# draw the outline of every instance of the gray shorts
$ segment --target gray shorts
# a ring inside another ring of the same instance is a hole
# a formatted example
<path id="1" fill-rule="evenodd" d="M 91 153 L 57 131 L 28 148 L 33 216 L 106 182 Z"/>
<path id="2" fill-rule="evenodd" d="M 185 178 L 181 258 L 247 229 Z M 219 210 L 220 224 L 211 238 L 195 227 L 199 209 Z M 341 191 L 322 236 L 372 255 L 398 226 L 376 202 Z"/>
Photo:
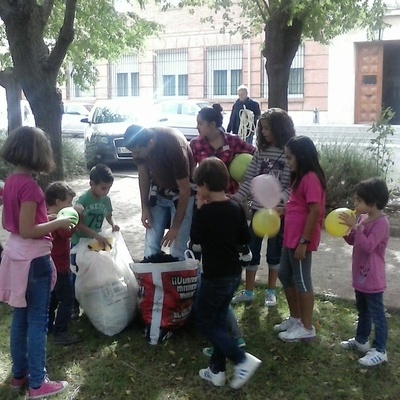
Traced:
<path id="1" fill-rule="evenodd" d="M 312 252 L 306 252 L 305 259 L 303 260 L 299 260 L 295 259 L 294 254 L 295 250 L 284 247 L 283 246 L 280 266 L 278 275 L 283 287 L 295 287 L 298 292 L 303 293 L 312 292 L 313 288 L 311 278 L 311 274 Z"/>

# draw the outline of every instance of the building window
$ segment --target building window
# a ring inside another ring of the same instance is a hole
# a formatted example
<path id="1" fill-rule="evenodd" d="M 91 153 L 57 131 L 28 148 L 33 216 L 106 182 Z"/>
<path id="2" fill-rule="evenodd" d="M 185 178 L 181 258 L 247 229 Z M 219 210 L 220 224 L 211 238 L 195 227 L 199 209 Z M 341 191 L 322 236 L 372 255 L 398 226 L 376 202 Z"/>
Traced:
<path id="1" fill-rule="evenodd" d="M 290 71 L 288 87 L 288 97 L 303 97 L 304 93 L 304 44 L 302 43 L 299 47 L 292 62 Z"/>
<path id="2" fill-rule="evenodd" d="M 134 97 L 139 96 L 139 74 L 138 72 L 135 72 L 131 73 L 131 87 L 130 85 L 131 91 L 131 96 Z"/>
<path id="3" fill-rule="evenodd" d="M 230 98 L 237 95 L 237 89 L 242 83 L 242 61 L 243 55 L 242 46 L 235 45 L 237 46 L 228 46 L 208 47 L 206 50 L 206 90 L 205 97 L 210 98 Z"/>
<path id="4" fill-rule="evenodd" d="M 117 62 L 111 66 L 112 70 L 111 77 L 112 75 L 112 97 L 135 97 L 139 96 L 139 68 L 138 59 L 136 55 L 123 55 Z"/>
<path id="5" fill-rule="evenodd" d="M 178 75 L 178 95 L 181 96 L 188 96 L 188 75 L 186 74 L 184 75 Z"/>
<path id="6" fill-rule="evenodd" d="M 242 70 L 231 70 L 231 94 L 235 94 L 237 93 L 237 89 L 241 84 L 242 86 Z"/>
<path id="7" fill-rule="evenodd" d="M 175 75 L 164 75 L 162 76 L 163 80 L 163 95 L 166 96 L 175 96 Z"/>
<path id="8" fill-rule="evenodd" d="M 117 73 L 117 96 L 120 97 L 124 96 L 128 96 L 128 73 Z"/>
<path id="9" fill-rule="evenodd" d="M 188 80 L 187 49 L 178 49 L 176 50 L 157 51 L 156 56 L 156 83 L 155 92 L 157 98 L 170 97 L 188 97 Z"/>
<path id="10" fill-rule="evenodd" d="M 216 96 L 226 96 L 228 92 L 227 91 L 227 71 L 225 70 L 214 70 L 213 73 L 213 94 Z"/>
<path id="11" fill-rule="evenodd" d="M 304 43 L 301 43 L 295 55 L 291 65 L 288 84 L 288 98 L 303 98 L 304 94 Z M 262 64 L 263 78 L 263 96 L 266 97 L 268 96 L 268 78 L 265 67 L 265 59 L 260 60 Z"/>

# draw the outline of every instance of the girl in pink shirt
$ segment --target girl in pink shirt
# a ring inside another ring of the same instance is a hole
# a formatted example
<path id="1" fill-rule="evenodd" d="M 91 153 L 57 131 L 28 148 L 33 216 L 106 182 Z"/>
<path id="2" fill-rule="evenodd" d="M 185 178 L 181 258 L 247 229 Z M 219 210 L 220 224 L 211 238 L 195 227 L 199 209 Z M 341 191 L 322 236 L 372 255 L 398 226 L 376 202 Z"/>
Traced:
<path id="1" fill-rule="evenodd" d="M 284 289 L 290 312 L 290 317 L 282 322 L 274 326 L 274 330 L 280 333 L 278 337 L 284 341 L 314 340 L 316 332 L 312 322 L 312 317 L 314 301 L 314 296 L 311 278 L 311 270 L 312 252 L 317 250 L 319 244 L 322 224 L 325 211 L 325 197 L 326 183 L 324 173 L 319 163 L 318 153 L 312 140 L 305 136 L 290 138 L 285 147 L 286 158 L 291 174 L 291 194 L 286 205 L 283 240 L 283 246 L 280 267 L 278 275 Z"/>
<path id="2" fill-rule="evenodd" d="M 29 398 L 43 398 L 60 392 L 66 388 L 67 381 L 50 381 L 47 377 L 45 366 L 48 313 L 51 289 L 55 282 L 55 268 L 50 256 L 52 245 L 50 232 L 60 228 L 68 229 L 73 226 L 69 218 L 61 218 L 48 222 L 44 193 L 32 176 L 36 173 L 48 173 L 53 170 L 54 164 L 51 146 L 44 132 L 37 128 L 25 126 L 17 129 L 8 136 L 1 150 L 1 157 L 16 167 L 6 180 L 3 193 L 3 204 L 2 225 L 10 234 L 3 253 L 0 268 L 0 300 L 14 307 L 12 317 L 10 337 L 10 347 L 12 362 L 12 388 L 18 390 L 29 386 Z"/>
<path id="3" fill-rule="evenodd" d="M 352 265 L 352 283 L 355 290 L 356 304 L 358 315 L 358 321 L 355 337 L 341 343 L 341 347 L 345 349 L 356 350 L 366 354 L 358 361 L 363 366 L 374 366 L 387 361 L 386 345 L 388 333 L 383 297 L 383 293 L 386 288 L 385 261 L 385 253 L 389 238 L 389 222 L 383 211 L 389 200 L 389 192 L 385 181 L 379 178 L 372 178 L 356 184 L 354 206 L 358 216 L 343 213 L 339 216 L 345 224 L 351 228 L 350 232 L 344 238 L 346 242 L 353 246 Z M 375 334 L 371 348 L 368 341 L 373 322 Z"/>

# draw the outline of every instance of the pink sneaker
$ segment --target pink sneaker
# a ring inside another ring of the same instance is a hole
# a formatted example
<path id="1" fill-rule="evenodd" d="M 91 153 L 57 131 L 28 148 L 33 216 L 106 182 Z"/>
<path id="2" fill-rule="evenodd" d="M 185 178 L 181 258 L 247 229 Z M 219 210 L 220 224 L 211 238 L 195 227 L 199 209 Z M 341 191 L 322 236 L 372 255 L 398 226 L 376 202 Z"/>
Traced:
<path id="1" fill-rule="evenodd" d="M 10 385 L 12 389 L 16 390 L 20 390 L 24 388 L 28 385 L 28 375 L 24 376 L 26 377 L 20 378 L 12 378 L 11 385 Z"/>
<path id="2" fill-rule="evenodd" d="M 29 388 L 29 393 L 28 400 L 34 399 L 38 399 L 48 397 L 59 393 L 65 390 L 68 385 L 68 382 L 64 381 L 51 381 L 47 378 L 46 377 L 42 385 L 38 388 L 37 389 Z"/>

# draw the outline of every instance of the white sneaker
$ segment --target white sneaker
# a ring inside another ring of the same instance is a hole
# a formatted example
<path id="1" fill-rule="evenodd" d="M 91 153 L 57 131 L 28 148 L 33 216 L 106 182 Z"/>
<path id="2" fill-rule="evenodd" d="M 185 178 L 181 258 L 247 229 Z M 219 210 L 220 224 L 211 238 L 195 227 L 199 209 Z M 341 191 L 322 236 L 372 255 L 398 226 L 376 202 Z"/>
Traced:
<path id="1" fill-rule="evenodd" d="M 295 324 L 301 320 L 293 317 L 288 317 L 288 318 L 282 321 L 281 323 L 274 325 L 273 330 L 277 332 L 282 332 L 287 330 L 293 326 Z"/>
<path id="2" fill-rule="evenodd" d="M 245 290 L 241 291 L 236 295 L 232 298 L 231 303 L 234 304 L 242 302 L 253 302 L 254 298 L 254 294 L 251 296 L 247 295 L 245 291 L 243 291 Z"/>
<path id="3" fill-rule="evenodd" d="M 346 341 L 342 341 L 341 344 L 340 344 L 343 349 L 350 350 L 357 350 L 363 353 L 367 353 L 370 349 L 369 341 L 364 344 L 359 343 L 355 338 L 350 338 L 350 339 Z"/>
<path id="4" fill-rule="evenodd" d="M 225 385 L 226 379 L 225 372 L 222 371 L 216 374 L 212 372 L 210 368 L 209 367 L 205 369 L 201 369 L 199 372 L 199 376 L 203 379 L 207 381 L 209 381 L 215 386 L 220 387 Z"/>
<path id="5" fill-rule="evenodd" d="M 305 328 L 302 323 L 299 321 L 293 325 L 287 330 L 278 334 L 278 336 L 281 340 L 289 342 L 308 341 L 312 341 L 315 339 L 316 335 L 315 327 L 313 325 L 310 330 Z"/>
<path id="6" fill-rule="evenodd" d="M 246 359 L 241 363 L 235 365 L 234 370 L 235 370 L 233 379 L 230 383 L 230 387 L 234 389 L 238 389 L 242 387 L 253 375 L 257 369 L 261 364 L 262 361 L 249 353 L 245 353 Z"/>
<path id="7" fill-rule="evenodd" d="M 360 358 L 358 361 L 361 365 L 369 367 L 371 366 L 375 366 L 388 361 L 387 352 L 380 352 L 375 349 L 376 348 L 371 348 L 364 357 Z"/>
<path id="8" fill-rule="evenodd" d="M 271 292 L 267 290 L 266 292 L 265 290 L 265 307 L 269 307 L 276 306 L 277 302 L 277 300 L 276 296 L 274 292 Z"/>

